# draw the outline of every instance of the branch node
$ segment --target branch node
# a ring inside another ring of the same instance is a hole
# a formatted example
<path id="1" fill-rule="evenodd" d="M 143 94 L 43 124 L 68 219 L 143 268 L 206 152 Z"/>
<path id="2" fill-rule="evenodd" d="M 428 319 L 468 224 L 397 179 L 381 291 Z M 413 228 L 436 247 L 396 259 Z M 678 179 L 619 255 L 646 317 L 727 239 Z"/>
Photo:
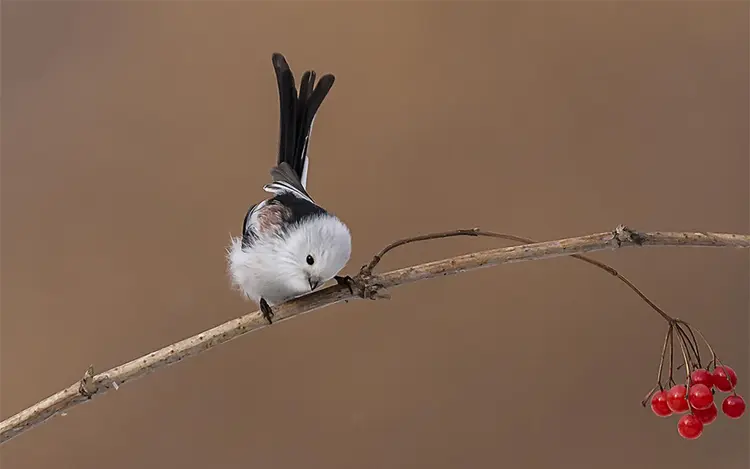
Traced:
<path id="1" fill-rule="evenodd" d="M 352 294 L 364 299 L 369 299 L 373 300 L 380 299 L 390 299 L 390 295 L 385 290 L 384 286 L 376 283 L 372 283 L 373 276 L 367 270 L 365 265 L 357 276 L 353 277 L 348 276 L 342 277 L 338 276 L 334 277 L 338 284 L 347 287 Z"/>
<path id="2" fill-rule="evenodd" d="M 618 248 L 625 244 L 632 244 L 640 246 L 645 242 L 644 236 L 623 224 L 619 224 L 613 232 L 613 240 L 617 245 Z"/>
<path id="3" fill-rule="evenodd" d="M 93 380 L 95 374 L 93 365 L 90 365 L 84 374 L 82 378 L 79 383 L 79 388 L 78 390 L 81 395 L 89 399 L 98 391 L 98 389 Z"/>
<path id="4" fill-rule="evenodd" d="M 371 276 L 369 275 L 357 275 L 352 281 L 352 285 L 355 285 L 356 294 L 362 298 L 367 299 L 374 300 L 378 298 L 378 286 L 374 284 L 370 284 Z"/>

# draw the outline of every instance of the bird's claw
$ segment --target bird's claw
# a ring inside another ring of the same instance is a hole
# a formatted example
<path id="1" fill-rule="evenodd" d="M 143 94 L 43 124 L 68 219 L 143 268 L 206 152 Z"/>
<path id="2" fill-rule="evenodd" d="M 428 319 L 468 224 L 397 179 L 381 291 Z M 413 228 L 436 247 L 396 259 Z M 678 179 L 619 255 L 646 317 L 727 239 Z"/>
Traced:
<path id="1" fill-rule="evenodd" d="M 334 280 L 336 281 L 338 285 L 346 286 L 349 290 L 353 296 L 354 292 L 353 286 L 354 280 L 351 276 L 347 275 L 348 276 L 334 276 Z"/>
<path id="2" fill-rule="evenodd" d="M 339 285 L 346 286 L 352 295 L 358 296 L 364 299 L 389 299 L 390 295 L 387 293 L 382 285 L 375 283 L 370 283 L 370 279 L 361 275 L 359 275 L 354 278 L 347 276 L 335 276 L 334 278 Z"/>
<path id="3" fill-rule="evenodd" d="M 269 324 L 272 324 L 272 320 L 274 313 L 272 309 L 265 299 L 261 298 L 260 303 L 260 308 L 262 316 Z"/>

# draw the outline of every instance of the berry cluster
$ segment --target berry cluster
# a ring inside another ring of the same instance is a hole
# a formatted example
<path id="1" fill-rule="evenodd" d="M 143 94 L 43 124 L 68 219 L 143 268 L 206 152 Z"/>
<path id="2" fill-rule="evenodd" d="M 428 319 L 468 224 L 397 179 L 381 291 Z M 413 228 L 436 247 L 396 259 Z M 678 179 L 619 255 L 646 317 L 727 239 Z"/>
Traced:
<path id="1" fill-rule="evenodd" d="M 665 339 L 659 371 L 657 384 L 642 403 L 645 406 L 649 399 L 653 413 L 661 417 L 667 417 L 676 414 L 683 414 L 678 421 L 678 433 L 685 439 L 696 439 L 703 433 L 704 427 L 714 422 L 718 416 L 718 409 L 714 400 L 716 391 L 732 394 L 725 397 L 721 405 L 723 414 L 732 419 L 740 418 L 744 413 L 746 406 L 744 399 L 736 393 L 737 375 L 732 368 L 721 363 L 711 347 L 701 333 L 683 321 L 674 319 L 670 323 L 669 330 Z M 685 367 L 688 371 L 685 384 L 676 384 L 673 378 L 674 352 L 674 335 L 678 339 L 684 362 L 675 369 Z M 700 352 L 695 332 L 703 339 L 713 358 L 705 368 L 701 365 Z M 663 364 L 668 357 L 669 363 L 669 375 L 666 381 L 668 389 L 662 384 Z"/>
<path id="2" fill-rule="evenodd" d="M 741 417 L 745 410 L 746 405 L 742 397 L 734 393 L 734 389 L 737 382 L 737 376 L 733 369 L 727 366 L 718 366 L 712 373 L 705 369 L 696 369 L 691 373 L 689 390 L 685 385 L 678 384 L 667 390 L 660 390 L 654 393 L 651 398 L 651 409 L 657 416 L 666 417 L 675 414 L 681 414 L 690 410 L 691 412 L 681 417 L 678 422 L 678 433 L 686 439 L 695 439 L 701 435 L 705 426 L 714 422 L 718 415 L 718 410 L 714 400 L 714 388 L 719 391 L 733 393 L 725 398 L 722 403 L 722 412 L 728 417 L 734 419 Z"/>

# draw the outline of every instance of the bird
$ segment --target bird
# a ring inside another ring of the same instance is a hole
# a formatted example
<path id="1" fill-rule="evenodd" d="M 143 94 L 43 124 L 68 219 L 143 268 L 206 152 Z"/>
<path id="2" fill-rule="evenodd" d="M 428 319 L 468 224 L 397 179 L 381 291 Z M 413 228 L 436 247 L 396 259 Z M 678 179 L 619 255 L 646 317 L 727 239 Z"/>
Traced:
<path id="1" fill-rule="evenodd" d="M 333 278 L 340 279 L 337 275 L 349 261 L 352 248 L 351 231 L 341 219 L 316 203 L 307 191 L 310 138 L 312 127 L 321 104 L 333 86 L 335 79 L 334 74 L 324 74 L 315 84 L 316 74 L 314 70 L 305 71 L 302 75 L 298 93 L 294 75 L 284 55 L 275 51 L 272 58 L 278 89 L 280 120 L 276 165 L 270 169 L 271 182 L 262 187 L 273 196 L 250 206 L 244 217 L 241 236 L 233 237 L 227 250 L 227 261 L 232 285 L 246 297 L 259 305 L 263 317 L 270 324 L 274 315 L 272 307 L 311 292 Z"/>

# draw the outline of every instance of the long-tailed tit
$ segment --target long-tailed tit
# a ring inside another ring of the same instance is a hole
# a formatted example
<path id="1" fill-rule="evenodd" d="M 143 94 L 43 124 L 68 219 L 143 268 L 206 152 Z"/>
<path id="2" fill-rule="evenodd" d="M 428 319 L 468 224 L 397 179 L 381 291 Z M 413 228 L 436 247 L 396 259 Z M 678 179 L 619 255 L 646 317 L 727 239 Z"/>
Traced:
<path id="1" fill-rule="evenodd" d="M 283 55 L 274 52 L 272 59 L 278 85 L 280 112 L 280 130 L 277 163 L 271 170 L 272 182 L 262 188 L 273 196 L 249 208 L 244 218 L 241 237 L 232 238 L 227 254 L 229 270 L 233 285 L 238 288 L 249 298 L 259 304 L 264 317 L 270 322 L 274 314 L 270 307 L 310 292 L 334 277 L 348 262 L 351 252 L 351 235 L 346 225 L 338 218 L 315 203 L 306 190 L 309 161 L 308 157 L 309 139 L 316 113 L 334 83 L 334 76 L 330 74 L 323 75 L 315 86 L 315 71 L 306 71 L 302 77 L 298 95 L 293 73 Z"/>

